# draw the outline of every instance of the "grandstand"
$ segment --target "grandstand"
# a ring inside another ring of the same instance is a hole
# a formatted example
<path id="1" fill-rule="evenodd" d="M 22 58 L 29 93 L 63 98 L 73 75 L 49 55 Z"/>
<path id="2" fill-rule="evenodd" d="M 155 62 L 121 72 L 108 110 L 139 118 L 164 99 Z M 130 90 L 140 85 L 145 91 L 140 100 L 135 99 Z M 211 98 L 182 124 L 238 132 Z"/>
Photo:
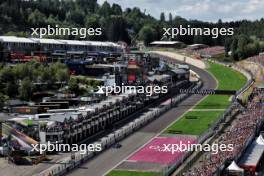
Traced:
<path id="1" fill-rule="evenodd" d="M 225 51 L 224 47 L 220 46 L 213 46 L 215 47 L 210 47 L 197 50 L 195 52 L 201 55 L 201 57 L 211 58 L 224 53 Z"/>
<path id="2" fill-rule="evenodd" d="M 259 64 L 263 66 L 264 66 L 264 55 L 260 54 L 261 55 L 258 55 L 248 58 L 248 61 L 251 61 Z"/>
<path id="3" fill-rule="evenodd" d="M 185 52 L 191 54 L 200 49 L 203 49 L 209 47 L 207 45 L 203 44 L 191 44 L 193 45 L 188 45 L 187 47 L 182 50 Z"/>
<path id="4" fill-rule="evenodd" d="M 0 42 L 3 46 L 3 52 L 6 56 L 10 56 L 11 61 L 23 62 L 24 61 L 29 61 L 37 57 L 40 57 L 39 60 L 43 61 L 47 61 L 49 57 L 56 58 L 64 58 L 68 56 L 72 57 L 78 55 L 82 56 L 85 55 L 89 55 L 89 53 L 94 53 L 107 52 L 112 54 L 117 53 L 123 53 L 123 48 L 118 44 L 111 42 L 87 41 L 71 40 L 49 39 L 29 38 L 10 36 L 0 36 Z"/>
<path id="5" fill-rule="evenodd" d="M 200 57 L 209 58 L 210 58 L 223 54 L 225 51 L 224 47 L 220 46 L 217 46 L 209 47 L 205 45 L 199 44 L 193 44 L 195 45 L 191 45 L 184 49 L 182 51 L 188 54 L 190 54 L 199 55 Z"/>
<path id="6" fill-rule="evenodd" d="M 183 43 L 179 41 L 154 41 L 151 43 L 149 44 L 156 47 L 166 47 L 175 48 L 179 47 L 184 44 L 185 43 Z"/>
<path id="7" fill-rule="evenodd" d="M 226 131 L 225 133 L 221 134 L 218 138 L 216 142 L 222 144 L 233 144 L 234 148 L 232 151 L 224 151 L 226 152 L 221 151 L 216 155 L 209 152 L 203 158 L 198 165 L 194 166 L 192 170 L 184 175 L 193 176 L 208 175 L 212 175 L 218 171 L 218 169 L 224 165 L 226 161 L 231 160 L 237 160 L 241 154 L 246 148 L 251 138 L 255 136 L 255 130 L 259 128 L 263 121 L 264 112 L 264 108 L 258 108 L 257 105 L 256 98 L 263 96 L 263 92 L 254 92 L 255 98 L 248 104 L 246 109 L 243 115 L 242 115 L 236 120 L 232 124 Z"/>
<path id="8" fill-rule="evenodd" d="M 239 166 L 245 170 L 245 171 L 249 172 L 253 175 L 256 171 L 257 173 L 258 168 L 261 167 L 263 162 L 261 162 L 262 159 L 264 155 L 264 141 L 262 135 L 261 135 L 257 138 L 258 139 L 252 142 L 252 143 L 247 149 L 241 158 L 239 162 Z"/>

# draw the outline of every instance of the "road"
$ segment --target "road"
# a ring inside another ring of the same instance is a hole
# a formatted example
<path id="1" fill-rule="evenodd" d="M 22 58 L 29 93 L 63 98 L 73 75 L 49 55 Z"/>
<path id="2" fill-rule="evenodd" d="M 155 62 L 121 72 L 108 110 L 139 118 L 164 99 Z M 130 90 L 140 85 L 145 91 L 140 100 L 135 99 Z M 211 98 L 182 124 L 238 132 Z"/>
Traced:
<path id="1" fill-rule="evenodd" d="M 197 103 L 205 96 L 202 95 L 191 95 L 191 96 L 179 104 L 177 107 L 173 108 L 158 118 L 120 142 L 122 145 L 122 147 L 118 149 L 112 148 L 109 149 L 100 154 L 96 157 L 84 164 L 80 167 L 68 173 L 68 175 L 73 176 L 81 176 L 86 175 L 97 176 L 101 176 L 105 174 L 116 166 L 138 149 L 149 141 L 158 134 L 163 131 L 163 129 L 167 127 L 176 120 Z M 203 88 L 206 89 L 213 89 L 217 87 L 217 83 L 211 74 L 205 71 L 191 65 L 190 66 L 191 69 L 198 74 L 204 83 Z"/>

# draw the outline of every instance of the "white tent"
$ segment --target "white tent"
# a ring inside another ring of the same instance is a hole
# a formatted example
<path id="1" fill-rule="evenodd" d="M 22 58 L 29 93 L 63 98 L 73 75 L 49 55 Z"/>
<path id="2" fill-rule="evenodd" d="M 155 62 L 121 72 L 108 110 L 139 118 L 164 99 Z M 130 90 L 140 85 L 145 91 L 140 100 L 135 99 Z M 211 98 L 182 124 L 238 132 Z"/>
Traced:
<path id="1" fill-rule="evenodd" d="M 256 139 L 257 144 L 262 145 L 264 145 L 264 140 L 261 134 L 257 139 L 257 141 Z"/>
<path id="2" fill-rule="evenodd" d="M 242 172 L 245 170 L 241 168 L 235 163 L 237 162 L 233 161 L 228 167 L 227 170 L 230 171 L 238 172 Z"/>

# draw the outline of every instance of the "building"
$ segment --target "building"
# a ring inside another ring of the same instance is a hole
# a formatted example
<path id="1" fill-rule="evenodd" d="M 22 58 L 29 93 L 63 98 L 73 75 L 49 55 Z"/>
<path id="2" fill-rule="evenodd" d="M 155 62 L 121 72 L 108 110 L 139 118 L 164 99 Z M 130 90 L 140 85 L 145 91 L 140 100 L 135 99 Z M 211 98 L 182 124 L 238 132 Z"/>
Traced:
<path id="1" fill-rule="evenodd" d="M 106 52 L 110 55 L 123 52 L 123 48 L 119 45 L 115 43 L 111 42 L 88 41 L 70 40 L 48 39 L 31 38 L 27 38 L 11 36 L 0 36 L 0 42 L 3 46 L 3 51 L 0 51 L 10 56 L 10 61 L 15 62 L 25 62 L 30 60 L 35 59 L 42 61 L 50 61 L 50 59 L 64 59 L 68 57 L 72 58 L 77 57 L 88 57 L 89 53 L 98 52 Z"/>
<path id="2" fill-rule="evenodd" d="M 175 48 L 179 48 L 185 43 L 178 41 L 155 41 L 150 43 L 151 46 L 160 47 L 166 47 Z"/>

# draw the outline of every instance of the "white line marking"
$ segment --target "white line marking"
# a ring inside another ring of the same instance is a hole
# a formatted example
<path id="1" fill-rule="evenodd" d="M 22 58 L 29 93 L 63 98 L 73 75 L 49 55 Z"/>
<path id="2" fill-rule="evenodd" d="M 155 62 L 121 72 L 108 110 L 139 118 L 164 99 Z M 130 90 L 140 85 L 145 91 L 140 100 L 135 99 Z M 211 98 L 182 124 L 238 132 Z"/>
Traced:
<path id="1" fill-rule="evenodd" d="M 179 120 L 187 113 L 190 111 L 188 110 L 186 110 L 183 114 L 176 119 L 166 127 L 154 136 L 144 144 L 133 152 L 126 157 L 115 165 L 115 166 L 108 170 L 104 175 L 105 176 L 113 170 L 115 169 L 113 168 L 115 168 L 123 162 L 125 161 L 133 155 L 143 148 L 148 144 L 152 141 L 150 140 L 152 140 L 162 134 L 166 129 Z M 200 100 L 194 105 L 189 109 L 192 109 L 194 107 L 207 97 L 208 95 L 204 97 Z M 165 113 L 167 113 L 171 110 L 173 109 L 170 109 L 170 110 Z M 135 135 L 138 131 L 134 133 Z M 190 98 L 189 96 L 188 98 Z"/>
<path id="2" fill-rule="evenodd" d="M 193 108 L 207 97 L 210 95 L 208 95 L 204 97 L 200 100 L 194 105 L 189 109 L 187 110 L 179 117 L 171 123 L 160 132 L 158 133 L 144 144 L 133 152 L 126 157 L 115 165 L 115 166 L 108 170 L 103 176 L 105 176 L 109 173 L 115 168 L 130 157 L 143 148 L 149 143 L 150 143 L 150 141 L 162 134 L 166 129 L 179 120 L 187 113 L 188 113 L 190 109 L 194 109 Z M 216 88 L 217 87 L 219 86 L 218 82 L 219 83 L 215 76 L 213 74 L 206 70 L 203 71 L 205 71 L 211 75 L 215 80 L 217 84 Z M 167 113 L 171 110 L 173 109 L 170 109 L 170 110 L 165 113 Z M 134 133 L 135 135 L 138 131 Z M 176 58 L 175 60 L 177 60 Z M 188 98 L 190 98 L 189 96 Z"/>

